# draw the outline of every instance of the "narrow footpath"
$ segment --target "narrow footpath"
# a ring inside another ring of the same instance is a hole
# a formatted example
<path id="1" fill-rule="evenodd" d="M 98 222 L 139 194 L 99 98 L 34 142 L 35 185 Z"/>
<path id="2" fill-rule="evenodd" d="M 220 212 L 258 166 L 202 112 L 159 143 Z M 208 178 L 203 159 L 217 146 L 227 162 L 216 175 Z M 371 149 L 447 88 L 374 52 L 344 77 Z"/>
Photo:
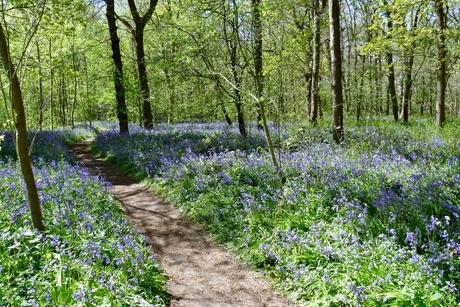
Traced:
<path id="1" fill-rule="evenodd" d="M 285 297 L 273 291 L 267 281 L 259 274 L 251 270 L 234 258 L 207 235 L 200 226 L 190 222 L 184 217 L 164 199 L 148 190 L 149 189 L 132 177 L 119 170 L 109 163 L 91 153 L 88 148 L 91 139 L 68 145 L 69 151 L 73 154 L 87 166 L 106 178 L 113 186 L 113 192 L 133 225 L 144 235 L 148 237 L 148 243 L 151 244 L 163 271 L 168 278 L 167 289 L 172 296 L 171 307 L 278 307 L 292 306 Z"/>

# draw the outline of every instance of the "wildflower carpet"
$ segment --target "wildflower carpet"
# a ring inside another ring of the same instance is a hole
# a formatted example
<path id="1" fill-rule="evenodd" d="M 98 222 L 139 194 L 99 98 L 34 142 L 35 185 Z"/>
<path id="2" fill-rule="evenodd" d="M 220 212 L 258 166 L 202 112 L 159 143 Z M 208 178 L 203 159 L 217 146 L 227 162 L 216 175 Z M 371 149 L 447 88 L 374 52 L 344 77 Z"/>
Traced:
<path id="1" fill-rule="evenodd" d="M 145 186 L 116 168 L 109 163 L 91 153 L 88 148 L 91 140 L 86 140 L 69 145 L 69 151 L 93 170 L 100 173 L 112 186 L 112 191 L 117 198 L 133 225 L 148 239 L 147 243 L 151 244 L 165 274 L 169 279 L 167 289 L 172 296 L 170 306 L 204 307 L 209 306 L 217 307 L 224 306 L 272 306 L 292 306 L 287 299 L 274 292 L 263 278 L 233 258 L 207 235 L 200 226 L 192 223 L 182 216 L 165 200 L 149 191 Z"/>

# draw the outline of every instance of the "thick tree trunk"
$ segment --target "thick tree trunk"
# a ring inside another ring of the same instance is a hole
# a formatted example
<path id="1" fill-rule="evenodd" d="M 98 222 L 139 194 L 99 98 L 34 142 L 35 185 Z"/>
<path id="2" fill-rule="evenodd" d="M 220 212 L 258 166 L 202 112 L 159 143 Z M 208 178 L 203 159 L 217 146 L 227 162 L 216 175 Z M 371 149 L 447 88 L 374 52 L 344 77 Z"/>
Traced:
<path id="1" fill-rule="evenodd" d="M 446 80 L 446 63 L 447 51 L 445 41 L 446 19 L 446 15 L 444 7 L 444 0 L 435 0 L 436 11 L 437 17 L 437 47 L 438 53 L 437 57 L 438 65 L 437 77 L 436 98 L 436 126 L 442 126 L 445 120 L 445 106 Z"/>
<path id="2" fill-rule="evenodd" d="M 33 225 L 37 230 L 44 230 L 45 228 L 43 221 L 39 197 L 30 160 L 27 141 L 27 126 L 24 105 L 19 80 L 9 54 L 9 49 L 3 29 L 3 25 L 0 25 L 0 55 L 3 66 L 7 74 L 10 85 L 11 98 L 14 120 L 16 131 L 16 148 L 19 159 L 21 170 L 24 180 L 27 192 L 28 201 Z"/>
<path id="3" fill-rule="evenodd" d="M 330 64 L 331 72 L 332 102 L 333 112 L 333 138 L 336 143 L 341 144 L 344 140 L 343 113 L 343 104 L 342 81 L 342 71 L 341 48 L 340 10 L 339 0 L 329 0 L 329 10 L 330 32 L 330 48 L 331 62 Z"/>
<path id="4" fill-rule="evenodd" d="M 119 38 L 117 34 L 117 30 L 115 14 L 115 9 L 114 0 L 106 0 L 107 6 L 106 16 L 107 18 L 110 35 L 112 52 L 112 58 L 115 66 L 114 77 L 114 84 L 116 93 L 117 109 L 117 116 L 119 121 L 119 125 L 120 133 L 129 133 L 128 120 L 128 113 L 126 104 L 125 91 L 123 83 L 123 68 L 121 56 L 120 46 L 120 42 Z"/>

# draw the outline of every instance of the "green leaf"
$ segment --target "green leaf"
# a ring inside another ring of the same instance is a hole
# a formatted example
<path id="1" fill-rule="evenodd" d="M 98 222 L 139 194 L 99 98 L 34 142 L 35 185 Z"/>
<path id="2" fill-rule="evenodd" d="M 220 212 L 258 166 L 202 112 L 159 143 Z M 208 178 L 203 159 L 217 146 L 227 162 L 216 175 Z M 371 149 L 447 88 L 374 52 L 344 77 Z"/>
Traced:
<path id="1" fill-rule="evenodd" d="M 436 301 L 442 298 L 443 295 L 439 292 L 434 293 L 433 295 L 431 295 L 429 300 L 432 301 Z"/>

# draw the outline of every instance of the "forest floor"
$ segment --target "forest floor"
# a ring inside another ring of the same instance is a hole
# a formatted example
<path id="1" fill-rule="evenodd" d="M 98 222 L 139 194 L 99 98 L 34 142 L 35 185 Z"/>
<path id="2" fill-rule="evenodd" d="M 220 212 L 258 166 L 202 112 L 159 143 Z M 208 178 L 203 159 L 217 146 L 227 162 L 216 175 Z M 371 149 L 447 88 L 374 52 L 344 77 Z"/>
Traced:
<path id="1" fill-rule="evenodd" d="M 132 177 L 124 173 L 109 163 L 91 153 L 88 148 L 91 140 L 85 140 L 68 146 L 71 152 L 88 167 L 104 177 L 112 186 L 111 192 L 115 195 L 122 208 L 135 228 L 148 238 L 148 244 L 152 245 L 152 251 L 161 263 L 161 268 L 168 279 L 167 290 L 172 296 L 170 307 L 222 307 L 226 306 L 239 307 L 276 307 L 293 306 L 288 300 L 280 294 L 275 292 L 261 274 L 255 272 L 233 257 L 207 235 L 199 225 L 190 222 L 187 218 L 183 216 L 164 199 L 153 193 L 144 185 Z"/>

